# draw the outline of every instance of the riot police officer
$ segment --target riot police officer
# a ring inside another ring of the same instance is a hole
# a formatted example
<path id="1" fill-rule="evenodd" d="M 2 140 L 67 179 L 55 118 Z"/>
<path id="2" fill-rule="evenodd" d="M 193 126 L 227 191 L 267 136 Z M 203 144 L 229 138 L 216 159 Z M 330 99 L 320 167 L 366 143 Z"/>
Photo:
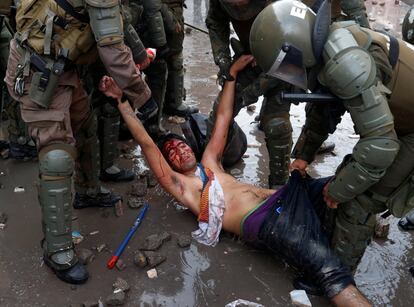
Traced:
<path id="1" fill-rule="evenodd" d="M 98 180 L 99 168 L 98 144 L 96 136 L 96 119 L 91 112 L 90 102 L 82 85 L 75 64 L 85 64 L 99 57 L 107 69 L 139 112 L 138 116 L 144 120 L 156 112 L 156 105 L 151 98 L 151 92 L 136 69 L 129 49 L 123 43 L 122 21 L 119 2 L 115 0 L 98 1 L 94 0 L 39 0 L 35 1 L 22 1 L 17 8 L 16 22 L 17 32 L 10 45 L 10 52 L 5 80 L 11 96 L 21 104 L 21 116 L 28 123 L 29 131 L 39 150 L 39 201 L 42 211 L 44 239 L 43 246 L 45 262 L 61 280 L 71 283 L 84 283 L 89 276 L 84 266 L 79 263 L 73 247 L 71 235 L 72 209 L 71 180 L 75 172 L 75 195 L 73 206 L 79 209 L 92 206 L 112 206 L 121 198 L 100 187 Z"/>
<path id="2" fill-rule="evenodd" d="M 259 15 L 253 24 L 250 39 L 253 54 L 258 63 L 267 74 L 288 81 L 305 90 L 327 90 L 339 99 L 337 103 L 317 104 L 307 116 L 306 122 L 294 152 L 295 160 L 291 166 L 304 172 L 308 164 L 312 162 L 317 148 L 335 128 L 345 111 L 350 112 L 356 132 L 361 136 L 351 154 L 345 157 L 332 180 L 325 188 L 324 198 L 331 209 L 328 216 L 335 216 L 332 232 L 332 246 L 344 263 L 355 269 L 374 231 L 375 214 L 387 210 L 399 218 L 414 207 L 414 137 L 412 89 L 414 53 L 410 45 L 385 34 L 362 28 L 352 21 L 336 22 L 329 26 L 321 15 L 317 16 L 305 5 L 297 1 L 282 0 L 273 4 Z"/>

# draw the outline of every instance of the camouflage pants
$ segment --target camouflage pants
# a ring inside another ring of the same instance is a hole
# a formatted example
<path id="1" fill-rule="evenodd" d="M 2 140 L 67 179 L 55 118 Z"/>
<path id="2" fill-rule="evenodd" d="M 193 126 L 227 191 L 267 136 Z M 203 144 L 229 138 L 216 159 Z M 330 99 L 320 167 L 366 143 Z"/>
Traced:
<path id="1" fill-rule="evenodd" d="M 179 23 L 181 27 L 181 31 L 178 33 L 174 31 L 167 33 L 167 41 L 171 54 L 166 60 L 168 70 L 166 91 L 165 96 L 165 105 L 174 108 L 176 108 L 182 104 L 183 100 L 185 100 L 184 79 L 183 53 L 184 31 L 184 26 L 183 7 L 174 5 L 170 7 Z"/>
<path id="2" fill-rule="evenodd" d="M 337 210 L 329 210 L 329 215 L 333 226 L 330 231 L 333 231 L 332 244 L 335 251 L 344 263 L 355 269 L 371 239 L 374 232 L 375 222 L 375 215 L 390 208 L 391 213 L 401 215 L 401 213 L 396 213 L 388 204 L 388 198 L 397 190 L 401 187 L 407 177 L 413 174 L 414 170 L 414 134 L 410 134 L 400 138 L 401 145 L 400 150 L 394 162 L 387 170 L 385 176 L 365 193 L 346 203 L 340 204 Z M 404 210 L 398 210 L 404 214 L 411 210 L 408 205 Z"/>
<path id="3" fill-rule="evenodd" d="M 31 83 L 31 74 L 26 79 L 23 96 L 19 96 L 13 91 L 16 72 L 16 68 L 22 56 L 21 52 L 18 51 L 16 42 L 12 39 L 7 71 L 5 80 L 10 94 L 12 98 L 20 103 L 21 109 L 21 116 L 28 125 L 29 134 L 35 142 L 38 150 L 39 151 L 46 146 L 54 144 L 66 144 L 73 147 L 73 152 L 77 151 L 75 184 L 77 189 L 81 193 L 89 189 L 97 189 L 99 184 L 98 180 L 99 170 L 99 151 L 97 150 L 98 142 L 96 136 L 96 120 L 92 114 L 89 99 L 80 81 L 80 79 L 76 71 L 72 70 L 65 72 L 60 76 L 58 84 L 51 102 L 48 109 L 42 108 L 31 100 L 28 94 Z"/>

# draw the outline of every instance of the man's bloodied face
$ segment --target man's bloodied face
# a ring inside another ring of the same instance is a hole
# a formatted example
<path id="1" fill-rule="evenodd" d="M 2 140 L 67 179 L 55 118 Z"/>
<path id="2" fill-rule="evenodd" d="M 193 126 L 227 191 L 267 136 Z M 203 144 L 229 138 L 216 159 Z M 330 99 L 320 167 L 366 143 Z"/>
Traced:
<path id="1" fill-rule="evenodd" d="M 181 173 L 189 171 L 195 168 L 196 164 L 196 160 L 195 155 L 191 148 L 187 144 L 181 140 L 177 139 L 169 139 L 164 145 L 162 149 L 163 154 L 166 159 L 173 169 Z"/>

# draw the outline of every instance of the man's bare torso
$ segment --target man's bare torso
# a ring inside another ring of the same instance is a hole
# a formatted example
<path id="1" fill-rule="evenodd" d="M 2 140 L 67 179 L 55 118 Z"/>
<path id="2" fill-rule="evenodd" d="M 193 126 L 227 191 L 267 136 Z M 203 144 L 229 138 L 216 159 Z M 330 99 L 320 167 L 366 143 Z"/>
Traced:
<path id="1" fill-rule="evenodd" d="M 223 229 L 236 234 L 240 234 L 240 222 L 247 213 L 274 193 L 277 190 L 265 189 L 248 184 L 239 182 L 232 176 L 226 173 L 221 167 L 215 166 L 210 166 L 210 168 L 214 173 L 215 179 L 218 180 L 223 190 L 225 201 L 225 211 L 223 221 Z M 187 178 L 191 181 L 188 185 L 190 187 L 192 196 L 190 201 L 186 205 L 195 215 L 199 215 L 199 206 L 202 187 L 202 183 L 200 178 L 195 176 Z"/>

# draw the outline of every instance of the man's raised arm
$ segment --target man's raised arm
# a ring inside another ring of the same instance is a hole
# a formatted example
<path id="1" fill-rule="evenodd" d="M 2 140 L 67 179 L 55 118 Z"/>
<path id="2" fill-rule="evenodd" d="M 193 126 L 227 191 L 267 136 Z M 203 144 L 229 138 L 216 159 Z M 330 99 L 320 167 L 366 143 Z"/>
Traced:
<path id="1" fill-rule="evenodd" d="M 128 102 L 121 102 L 122 91 L 111 77 L 105 76 L 101 79 L 100 89 L 104 94 L 117 100 L 118 102 L 118 108 L 132 135 L 141 148 L 151 169 L 155 175 L 158 181 L 166 191 L 173 195 L 177 200 L 185 204 L 184 198 L 185 186 L 183 183 L 184 176 L 181 174 L 173 170 L 165 159 L 157 146 L 148 134 L 132 108 Z"/>
<path id="2" fill-rule="evenodd" d="M 253 62 L 253 56 L 249 55 L 243 55 L 233 63 L 230 69 L 230 73 L 234 79 L 233 81 L 226 81 L 220 97 L 220 101 L 218 106 L 216 119 L 210 139 L 203 154 L 202 161 L 203 164 L 215 164 L 222 168 L 221 161 L 227 141 L 229 127 L 233 119 L 233 113 L 235 90 L 235 86 L 238 73 L 242 70 L 249 64 Z"/>

